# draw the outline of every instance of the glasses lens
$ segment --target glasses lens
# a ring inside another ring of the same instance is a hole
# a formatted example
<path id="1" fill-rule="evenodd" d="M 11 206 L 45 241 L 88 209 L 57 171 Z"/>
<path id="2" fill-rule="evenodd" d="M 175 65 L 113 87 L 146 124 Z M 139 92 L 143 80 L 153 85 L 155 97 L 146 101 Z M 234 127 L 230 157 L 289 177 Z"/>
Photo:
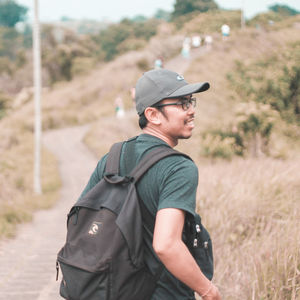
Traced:
<path id="1" fill-rule="evenodd" d="M 182 100 L 182 106 L 183 110 L 188 110 L 192 104 L 193 107 L 197 106 L 196 105 L 196 99 L 194 98 L 190 98 L 192 99 L 186 99 Z"/>

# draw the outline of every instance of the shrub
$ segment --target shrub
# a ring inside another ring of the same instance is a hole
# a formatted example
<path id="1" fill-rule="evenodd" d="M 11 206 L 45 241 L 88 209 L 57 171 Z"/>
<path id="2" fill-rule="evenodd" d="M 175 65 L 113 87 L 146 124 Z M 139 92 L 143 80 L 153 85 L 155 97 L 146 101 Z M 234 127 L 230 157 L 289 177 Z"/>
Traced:
<path id="1" fill-rule="evenodd" d="M 145 71 L 150 69 L 149 63 L 147 59 L 146 58 L 142 58 L 138 60 L 137 63 L 138 68 L 142 71 Z"/>
<path id="2" fill-rule="evenodd" d="M 288 51 L 283 50 L 280 54 L 272 54 L 266 59 L 261 61 L 257 61 L 247 65 L 239 61 L 236 62 L 235 70 L 226 76 L 232 87 L 242 99 L 246 102 L 252 101 L 258 103 L 266 104 L 277 110 L 286 122 L 300 124 L 300 42 L 292 44 Z"/>
<path id="3" fill-rule="evenodd" d="M 269 107 L 271 106 L 259 104 L 253 102 L 251 103 L 242 103 L 237 106 L 235 122 L 229 126 L 230 129 L 225 130 L 217 129 L 207 132 L 203 134 L 201 143 L 203 156 L 215 158 L 217 157 L 227 159 L 231 159 L 234 155 L 243 156 L 248 155 L 255 157 L 262 155 L 269 155 L 270 151 L 269 146 L 274 123 L 277 116 L 276 112 Z"/>
<path id="4" fill-rule="evenodd" d="M 229 160 L 235 155 L 241 153 L 242 155 L 242 151 L 238 149 L 239 147 L 237 146 L 236 139 L 233 134 L 228 133 L 220 131 L 214 131 L 210 132 L 207 132 L 202 135 L 201 144 L 201 155 L 205 157 L 209 157 L 214 159 L 217 158 L 221 158 Z"/>
<path id="5" fill-rule="evenodd" d="M 127 19 L 123 19 L 120 23 L 111 25 L 106 29 L 101 31 L 98 35 L 93 37 L 94 41 L 100 46 L 102 50 L 105 54 L 105 59 L 108 61 L 114 59 L 118 55 L 126 51 L 131 50 L 138 49 L 146 45 L 140 41 L 146 41 L 156 34 L 158 26 L 160 22 L 155 19 L 151 19 L 144 21 L 139 21 L 135 22 L 131 20 Z M 130 41 L 135 41 L 134 43 L 130 45 Z"/>
<path id="6" fill-rule="evenodd" d="M 0 119 L 4 117 L 5 115 L 6 109 L 8 108 L 9 104 L 11 101 L 10 97 L 6 95 L 0 91 Z"/>

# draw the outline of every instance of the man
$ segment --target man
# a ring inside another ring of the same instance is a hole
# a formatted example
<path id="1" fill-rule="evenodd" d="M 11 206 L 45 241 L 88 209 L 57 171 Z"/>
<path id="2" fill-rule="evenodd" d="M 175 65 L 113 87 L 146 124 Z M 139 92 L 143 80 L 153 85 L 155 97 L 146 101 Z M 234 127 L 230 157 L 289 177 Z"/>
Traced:
<path id="1" fill-rule="evenodd" d="M 190 160 L 185 157 L 176 155 L 164 158 L 154 165 L 142 178 L 137 185 L 138 193 L 152 215 L 156 217 L 153 238 L 151 232 L 145 230 L 144 234 L 145 246 L 145 263 L 153 275 L 157 272 L 162 262 L 164 267 L 151 300 L 190 300 L 195 299 L 194 290 L 205 300 L 221 300 L 218 289 L 205 277 L 182 239 L 182 236 L 186 215 L 195 213 L 196 192 L 198 181 L 198 171 L 196 165 Z M 135 98 L 137 111 L 139 115 L 139 125 L 144 133 L 126 143 L 122 152 L 120 170 L 122 176 L 133 167 L 128 161 L 138 162 L 147 153 L 157 147 L 173 147 L 177 145 L 179 139 L 187 139 L 191 137 L 194 126 L 194 118 L 196 101 L 191 94 L 206 91 L 209 87 L 208 82 L 202 83 L 188 84 L 180 74 L 164 69 L 147 71 L 137 82 Z M 99 163 L 83 193 L 84 194 L 94 186 L 102 177 L 105 167 L 106 155 Z M 127 148 L 131 150 L 130 159 L 123 159 Z"/>

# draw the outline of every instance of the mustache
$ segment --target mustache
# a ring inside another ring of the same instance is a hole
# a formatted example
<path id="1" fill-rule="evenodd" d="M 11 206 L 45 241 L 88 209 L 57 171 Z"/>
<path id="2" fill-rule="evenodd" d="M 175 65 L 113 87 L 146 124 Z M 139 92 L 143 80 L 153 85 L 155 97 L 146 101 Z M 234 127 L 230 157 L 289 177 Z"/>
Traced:
<path id="1" fill-rule="evenodd" d="M 191 121 L 194 121 L 194 115 L 184 120 L 184 124 L 186 124 Z"/>

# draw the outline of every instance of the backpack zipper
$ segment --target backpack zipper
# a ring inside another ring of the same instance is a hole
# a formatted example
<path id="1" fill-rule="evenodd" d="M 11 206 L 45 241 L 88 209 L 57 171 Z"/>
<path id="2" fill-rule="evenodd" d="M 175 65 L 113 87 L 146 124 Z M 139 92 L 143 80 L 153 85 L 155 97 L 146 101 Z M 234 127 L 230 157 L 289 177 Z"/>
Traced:
<path id="1" fill-rule="evenodd" d="M 56 281 L 58 281 L 59 273 L 59 264 L 57 260 L 56 262 Z"/>

